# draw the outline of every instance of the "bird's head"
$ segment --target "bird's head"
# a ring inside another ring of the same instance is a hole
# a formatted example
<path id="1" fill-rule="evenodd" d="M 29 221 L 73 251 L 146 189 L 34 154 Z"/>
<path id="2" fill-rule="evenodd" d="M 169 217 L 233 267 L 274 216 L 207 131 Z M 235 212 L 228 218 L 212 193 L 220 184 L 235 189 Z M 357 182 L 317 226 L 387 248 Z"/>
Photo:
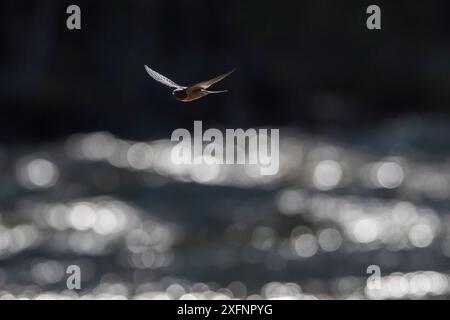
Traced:
<path id="1" fill-rule="evenodd" d="M 183 99 L 187 98 L 187 93 L 185 89 L 174 89 L 172 93 L 175 98 L 178 99 Z"/>

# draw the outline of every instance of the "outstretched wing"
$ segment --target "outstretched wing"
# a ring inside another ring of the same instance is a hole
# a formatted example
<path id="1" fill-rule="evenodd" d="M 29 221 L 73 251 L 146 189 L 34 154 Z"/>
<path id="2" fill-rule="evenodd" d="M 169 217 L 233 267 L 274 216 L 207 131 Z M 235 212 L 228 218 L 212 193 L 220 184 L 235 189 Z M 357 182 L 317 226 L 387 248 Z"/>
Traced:
<path id="1" fill-rule="evenodd" d="M 212 85 L 222 80 L 228 76 L 236 70 L 234 69 L 224 74 L 209 80 L 198 83 L 191 86 L 188 88 L 197 88 L 206 89 L 210 87 Z"/>
<path id="2" fill-rule="evenodd" d="M 182 87 L 166 77 L 153 70 L 146 65 L 145 64 L 145 69 L 150 76 L 157 81 L 167 86 L 174 88 L 182 88 Z"/>

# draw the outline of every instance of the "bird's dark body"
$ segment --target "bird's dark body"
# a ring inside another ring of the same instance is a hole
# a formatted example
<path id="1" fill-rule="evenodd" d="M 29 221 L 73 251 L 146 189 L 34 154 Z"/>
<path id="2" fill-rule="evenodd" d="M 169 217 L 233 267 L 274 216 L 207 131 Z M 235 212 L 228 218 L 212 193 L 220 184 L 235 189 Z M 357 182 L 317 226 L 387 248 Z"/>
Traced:
<path id="1" fill-rule="evenodd" d="M 195 87 L 189 87 L 185 89 L 177 89 L 172 92 L 172 93 L 176 100 L 184 102 L 188 102 L 196 100 L 210 93 L 201 88 Z"/>

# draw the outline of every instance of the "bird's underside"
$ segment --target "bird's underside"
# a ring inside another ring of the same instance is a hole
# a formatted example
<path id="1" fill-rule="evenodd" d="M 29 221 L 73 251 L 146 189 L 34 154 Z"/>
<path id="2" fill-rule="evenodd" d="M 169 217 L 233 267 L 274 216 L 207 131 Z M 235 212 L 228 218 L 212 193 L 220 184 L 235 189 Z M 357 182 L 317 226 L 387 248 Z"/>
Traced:
<path id="1" fill-rule="evenodd" d="M 167 86 L 174 88 L 172 93 L 175 99 L 179 101 L 186 102 L 194 101 L 212 93 L 218 93 L 227 92 L 227 90 L 217 91 L 211 91 L 207 89 L 214 84 L 222 80 L 232 73 L 235 69 L 209 80 L 197 83 L 193 85 L 187 86 L 181 86 L 177 84 L 173 81 L 153 70 L 145 65 L 145 69 L 150 76 L 157 81 Z"/>

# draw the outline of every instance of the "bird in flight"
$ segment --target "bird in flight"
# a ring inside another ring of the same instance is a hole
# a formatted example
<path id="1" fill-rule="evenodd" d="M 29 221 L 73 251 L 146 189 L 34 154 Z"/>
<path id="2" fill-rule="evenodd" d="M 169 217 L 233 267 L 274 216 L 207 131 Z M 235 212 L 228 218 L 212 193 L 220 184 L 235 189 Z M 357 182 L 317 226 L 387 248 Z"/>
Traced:
<path id="1" fill-rule="evenodd" d="M 147 72 L 152 78 L 161 83 L 174 89 L 172 93 L 176 100 L 184 102 L 188 102 L 196 100 L 210 94 L 215 93 L 220 93 L 227 92 L 227 90 L 217 91 L 212 91 L 208 90 L 209 87 L 225 78 L 235 71 L 234 69 L 222 75 L 216 77 L 212 79 L 194 84 L 189 86 L 181 86 L 164 76 L 153 70 L 146 65 L 145 64 L 145 68 Z"/>

